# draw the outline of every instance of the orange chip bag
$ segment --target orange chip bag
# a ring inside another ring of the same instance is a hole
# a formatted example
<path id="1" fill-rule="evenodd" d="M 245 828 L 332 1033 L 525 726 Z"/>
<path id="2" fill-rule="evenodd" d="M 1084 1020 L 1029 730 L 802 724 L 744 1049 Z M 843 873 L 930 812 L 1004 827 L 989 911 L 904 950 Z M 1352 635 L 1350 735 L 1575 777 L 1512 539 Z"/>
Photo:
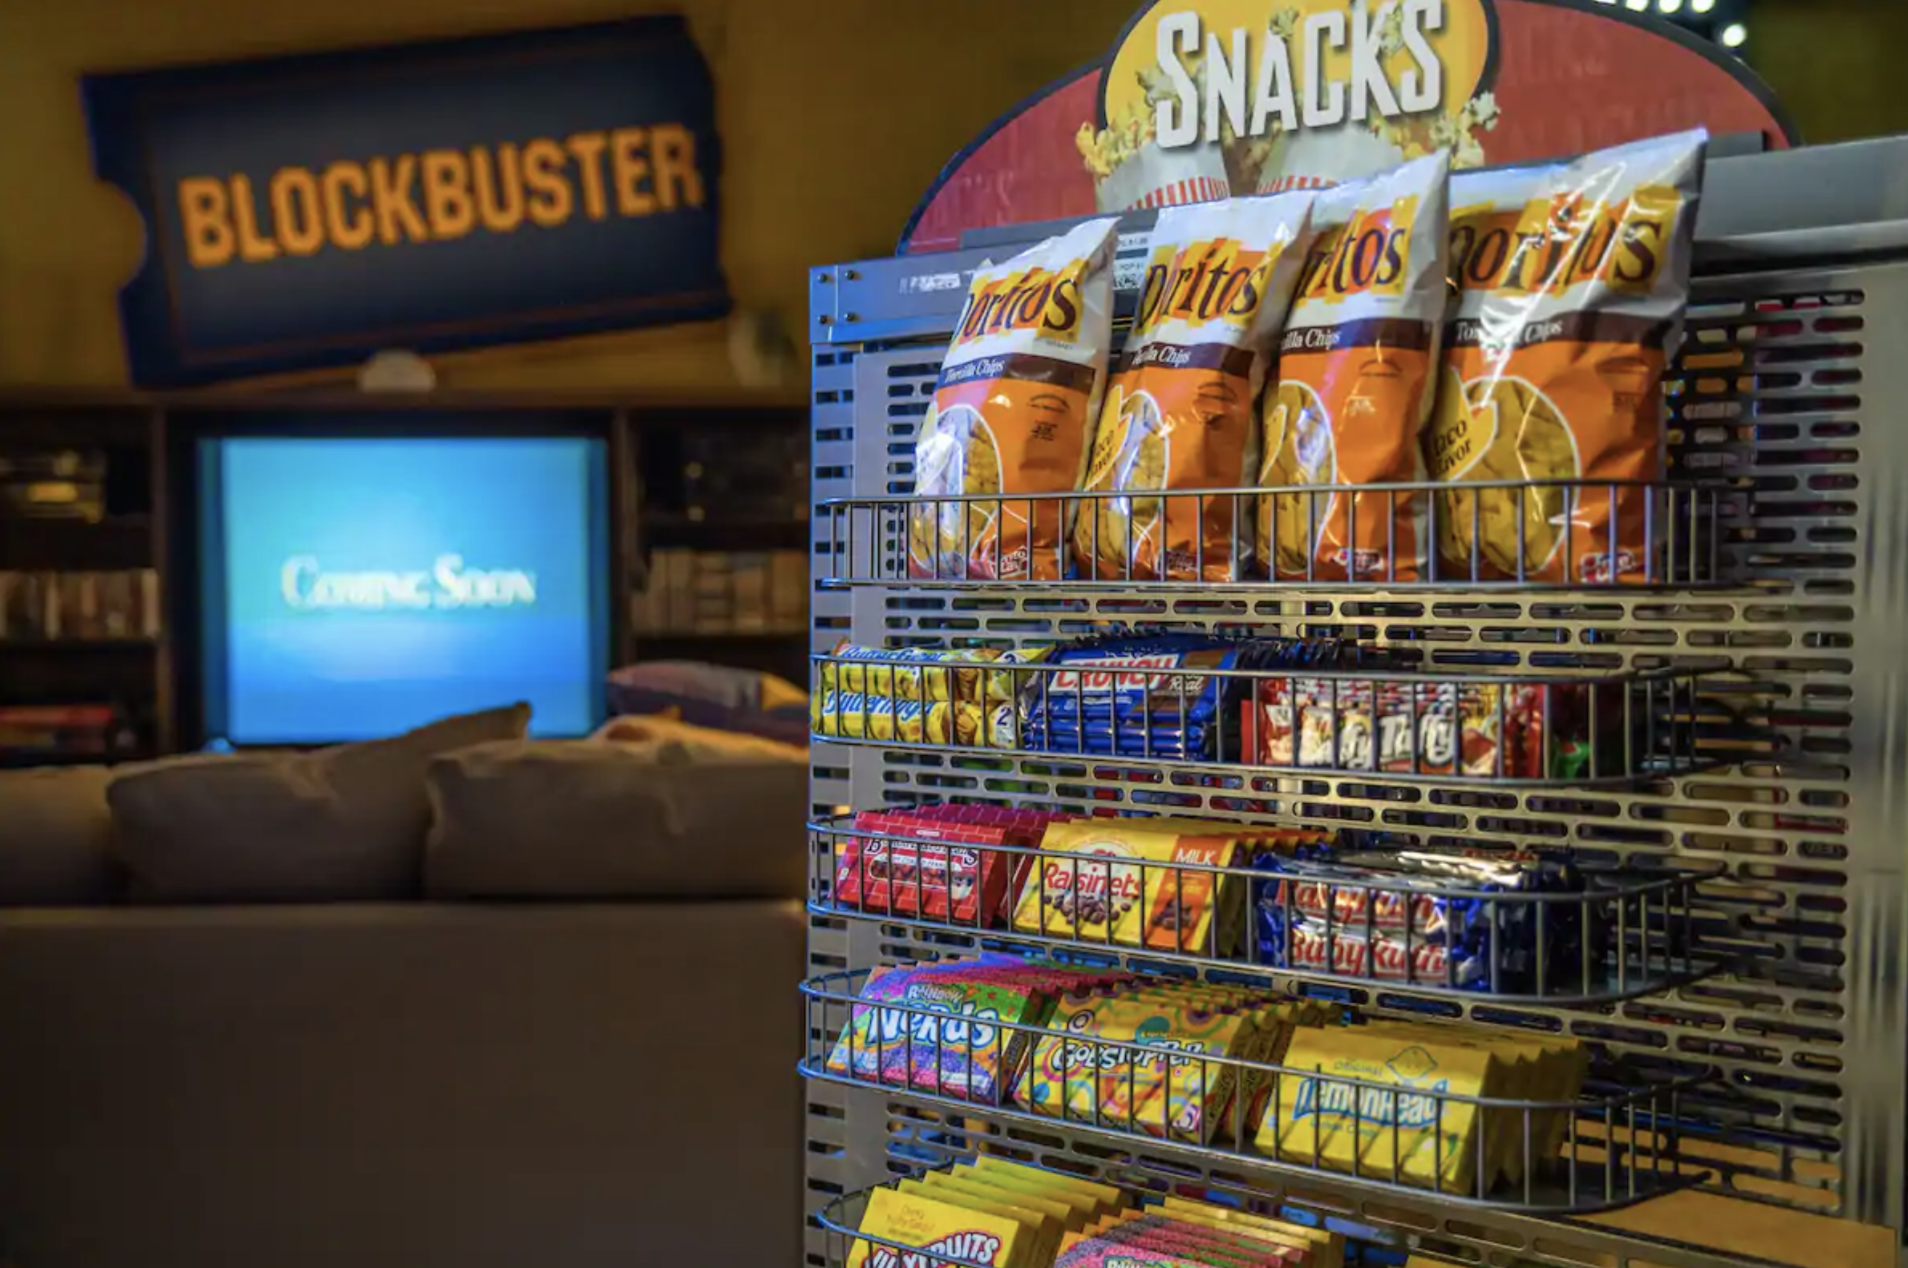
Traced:
<path id="1" fill-rule="evenodd" d="M 929 502 L 911 508 L 909 523 L 909 571 L 917 579 L 1054 580 L 1063 575 L 1070 514 L 1065 499 L 1030 495 L 1072 494 L 1083 476 L 1091 421 L 1096 418 L 1105 382 L 1111 336 L 1116 219 L 1085 222 L 1004 262 L 978 269 L 941 370 L 932 404 L 918 432 L 915 453 L 915 493 L 918 499 L 999 493 L 1001 500 Z"/>
<path id="2" fill-rule="evenodd" d="M 1662 380 L 1688 304 L 1692 236 L 1707 135 L 1689 132 L 1595 153 L 1563 166 L 1464 174 L 1452 182 L 1451 272 L 1460 294 L 1449 325 L 1438 404 L 1423 447 L 1430 476 L 1460 486 L 1438 496 L 1438 537 L 1446 575 L 1583 584 L 1646 579 L 1650 489 L 1595 481 L 1659 481 L 1665 472 Z M 1463 488 L 1493 481 L 1535 482 L 1518 487 Z M 1542 481 L 1592 481 L 1582 488 Z"/>
<path id="3" fill-rule="evenodd" d="M 1257 477 L 1259 438 L 1255 407 L 1298 273 L 1310 245 L 1310 192 L 1267 199 L 1236 200 L 1164 209 L 1157 220 L 1131 335 L 1115 365 L 1098 421 L 1085 490 L 1123 495 L 1083 500 L 1074 528 L 1074 552 L 1084 575 L 1101 579 L 1231 581 L 1241 579 L 1249 566 L 1251 538 L 1242 513 L 1250 502 L 1233 496 L 1173 497 L 1173 491 L 1248 486 Z"/>
<path id="4" fill-rule="evenodd" d="M 1319 194 L 1312 213 L 1318 237 L 1299 284 L 1281 344 L 1278 381 L 1267 386 L 1262 406 L 1264 433 L 1260 486 L 1279 489 L 1324 485 L 1377 485 L 1423 480 L 1420 437 L 1432 402 L 1438 342 L 1445 310 L 1449 155 L 1441 153 Z M 1284 493 L 1260 499 L 1257 548 L 1277 578 L 1415 582 L 1424 568 L 1423 500 L 1401 492 L 1376 490 L 1350 493 Z"/>

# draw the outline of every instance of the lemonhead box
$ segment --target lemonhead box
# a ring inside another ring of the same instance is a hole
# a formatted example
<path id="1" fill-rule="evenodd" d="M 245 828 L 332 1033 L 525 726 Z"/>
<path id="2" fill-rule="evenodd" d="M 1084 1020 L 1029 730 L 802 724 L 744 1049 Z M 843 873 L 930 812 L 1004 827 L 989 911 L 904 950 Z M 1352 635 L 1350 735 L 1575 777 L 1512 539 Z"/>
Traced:
<path id="1" fill-rule="evenodd" d="M 380 349 L 439 351 L 721 316 L 731 305 L 716 244 L 720 158 L 710 74 L 681 17 L 665 17 L 251 61 L 88 76 L 83 85 L 96 173 L 130 199 L 146 226 L 144 261 L 119 301 L 133 380 L 143 386 L 174 386 L 360 362 Z"/>

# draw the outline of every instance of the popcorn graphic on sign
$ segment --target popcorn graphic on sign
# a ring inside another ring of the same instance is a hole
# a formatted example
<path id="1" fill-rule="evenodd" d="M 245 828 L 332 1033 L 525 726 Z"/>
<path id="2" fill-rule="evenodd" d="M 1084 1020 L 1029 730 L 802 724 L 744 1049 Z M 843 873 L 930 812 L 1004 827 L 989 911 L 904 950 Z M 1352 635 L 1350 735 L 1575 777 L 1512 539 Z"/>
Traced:
<path id="1" fill-rule="evenodd" d="M 1230 192 L 1223 146 L 1207 142 L 1171 151 L 1160 146 L 1157 134 L 1157 114 L 1161 103 L 1174 100 L 1171 88 L 1161 73 L 1141 71 L 1139 77 L 1143 98 L 1124 107 L 1105 129 L 1095 130 L 1091 124 L 1083 124 L 1075 140 L 1086 166 L 1095 179 L 1097 209 L 1104 213 L 1190 204 L 1226 198 Z M 1194 68 L 1194 81 L 1203 84 L 1203 68 Z"/>
<path id="2" fill-rule="evenodd" d="M 1357 125 L 1343 125 L 1329 129 L 1280 133 L 1268 138 L 1260 150 L 1264 157 L 1254 171 L 1254 193 L 1271 194 L 1300 189 L 1321 189 L 1381 172 L 1404 162 L 1405 152 L 1384 135 Z"/>

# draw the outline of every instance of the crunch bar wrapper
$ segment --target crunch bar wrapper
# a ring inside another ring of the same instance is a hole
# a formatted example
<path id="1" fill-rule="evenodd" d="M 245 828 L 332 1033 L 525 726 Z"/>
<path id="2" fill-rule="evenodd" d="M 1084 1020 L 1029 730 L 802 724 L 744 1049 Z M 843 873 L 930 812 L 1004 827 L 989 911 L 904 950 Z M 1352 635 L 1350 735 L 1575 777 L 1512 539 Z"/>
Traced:
<path id="1" fill-rule="evenodd" d="M 1056 580 L 1065 569 L 1065 544 L 1071 527 L 1064 499 L 1034 495 L 1072 494 L 1084 475 L 1091 423 L 1098 415 L 1111 343 L 1115 219 L 1092 220 L 996 265 L 978 270 L 941 370 L 932 404 L 916 439 L 915 495 L 919 498 L 999 493 L 1001 501 L 927 503 L 910 509 L 909 574 L 920 579 Z"/>
<path id="2" fill-rule="evenodd" d="M 1248 502 L 1235 496 L 1175 497 L 1177 491 L 1248 486 L 1259 466 L 1256 404 L 1300 267 L 1310 247 L 1310 194 L 1234 201 L 1163 210 L 1155 227 L 1132 331 L 1115 365 L 1094 435 L 1085 491 L 1123 495 L 1083 500 L 1074 527 L 1074 555 L 1085 575 L 1101 579 L 1234 581 L 1248 570 L 1251 536 L 1240 520 Z"/>
<path id="3" fill-rule="evenodd" d="M 1438 405 L 1423 446 L 1431 478 L 1460 486 L 1438 498 L 1440 553 L 1463 577 L 1588 584 L 1645 581 L 1649 490 L 1593 482 L 1660 480 L 1665 472 L 1662 381 L 1685 317 L 1705 136 L 1699 130 L 1607 150 L 1561 166 L 1461 175 L 1452 184 L 1451 272 L 1460 292 L 1448 328 Z M 1464 489 L 1465 483 L 1580 480 L 1589 486 Z"/>
<path id="4" fill-rule="evenodd" d="M 1268 385 L 1262 404 L 1263 442 L 1260 486 L 1271 488 L 1411 482 L 1425 478 L 1420 443 L 1432 401 L 1439 340 L 1445 309 L 1449 155 L 1441 153 L 1319 195 L 1312 213 L 1318 237 L 1298 286 L 1281 344 L 1278 382 Z M 1350 494 L 1288 494 L 1260 499 L 1257 548 L 1276 578 L 1416 582 L 1424 569 L 1423 499 L 1376 491 Z"/>

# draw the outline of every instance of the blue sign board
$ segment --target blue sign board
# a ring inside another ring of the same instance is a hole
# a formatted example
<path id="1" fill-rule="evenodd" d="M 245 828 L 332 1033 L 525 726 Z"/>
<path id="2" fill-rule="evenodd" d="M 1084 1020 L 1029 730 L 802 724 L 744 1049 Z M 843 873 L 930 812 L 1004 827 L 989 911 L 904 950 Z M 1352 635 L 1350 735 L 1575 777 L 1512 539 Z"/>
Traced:
<path id="1" fill-rule="evenodd" d="M 719 147 L 710 74 L 681 17 L 664 16 L 560 29 L 245 62 L 90 76 L 83 83 L 97 174 L 132 200 L 147 226 L 145 261 L 119 301 L 134 383 L 144 387 L 188 386 L 241 376 L 359 363 L 378 350 L 444 351 L 723 316 L 731 303 L 718 258 Z"/>

